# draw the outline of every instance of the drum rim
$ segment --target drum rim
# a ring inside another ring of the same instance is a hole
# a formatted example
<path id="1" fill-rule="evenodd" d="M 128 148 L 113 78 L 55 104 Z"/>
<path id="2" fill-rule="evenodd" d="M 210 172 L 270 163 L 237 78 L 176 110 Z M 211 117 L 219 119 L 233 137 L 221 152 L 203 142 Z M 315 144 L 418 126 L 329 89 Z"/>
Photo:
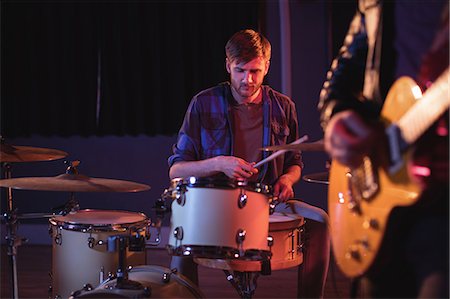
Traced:
<path id="1" fill-rule="evenodd" d="M 271 186 L 266 184 L 256 182 L 252 182 L 244 180 L 229 179 L 225 178 L 209 177 L 199 177 L 191 176 L 184 178 L 175 178 L 171 180 L 171 186 L 175 186 L 184 185 L 188 187 L 218 188 L 221 189 L 232 189 L 243 188 L 247 190 L 253 191 L 265 194 L 271 194 L 272 190 Z"/>
<path id="2" fill-rule="evenodd" d="M 103 223 L 99 224 L 85 223 L 81 223 L 77 221 L 71 220 L 65 221 L 61 219 L 56 219 L 58 218 L 67 217 L 63 216 L 56 215 L 49 219 L 50 224 L 54 225 L 66 230 L 79 231 L 90 231 L 94 232 L 111 231 L 124 231 L 133 226 L 140 227 L 144 227 L 150 225 L 151 221 L 148 216 L 141 212 L 135 212 L 124 210 L 112 210 L 90 209 L 84 209 L 76 212 L 106 212 L 111 212 L 128 213 L 138 215 L 142 217 L 142 219 L 138 221 L 133 222 L 113 223 Z"/>
<path id="3" fill-rule="evenodd" d="M 269 232 L 292 230 L 299 228 L 301 228 L 304 224 L 304 217 L 301 216 L 296 214 L 291 213 L 275 212 L 273 213 L 275 214 L 284 216 L 288 215 L 290 216 L 294 216 L 294 218 L 290 217 L 291 219 L 287 221 L 275 221 L 271 222 L 270 219 L 270 215 L 269 218 Z"/>
<path id="4" fill-rule="evenodd" d="M 235 248 L 223 246 L 199 245 L 186 245 L 174 246 L 169 244 L 165 246 L 167 250 L 170 255 L 181 256 L 188 256 L 205 258 L 218 259 L 248 260 L 255 261 L 260 261 L 267 258 L 271 257 L 272 253 L 270 250 L 254 249 L 247 249 L 244 251 L 244 255 L 240 255 L 239 250 Z M 188 252 L 188 255 L 184 254 Z M 236 259 L 236 255 L 239 256 Z"/>

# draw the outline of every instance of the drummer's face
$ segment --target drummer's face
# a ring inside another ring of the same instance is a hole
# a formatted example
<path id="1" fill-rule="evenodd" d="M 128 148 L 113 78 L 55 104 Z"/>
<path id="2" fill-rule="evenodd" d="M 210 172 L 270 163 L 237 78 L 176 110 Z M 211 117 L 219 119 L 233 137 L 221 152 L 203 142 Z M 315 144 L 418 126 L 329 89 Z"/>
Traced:
<path id="1" fill-rule="evenodd" d="M 269 68 L 270 62 L 261 57 L 259 57 L 247 62 L 240 62 L 236 59 L 231 61 L 227 58 L 226 61 L 226 67 L 229 74 L 232 88 L 234 90 L 233 94 L 237 102 L 240 103 L 250 102 L 258 96 L 260 88 L 267 73 Z"/>

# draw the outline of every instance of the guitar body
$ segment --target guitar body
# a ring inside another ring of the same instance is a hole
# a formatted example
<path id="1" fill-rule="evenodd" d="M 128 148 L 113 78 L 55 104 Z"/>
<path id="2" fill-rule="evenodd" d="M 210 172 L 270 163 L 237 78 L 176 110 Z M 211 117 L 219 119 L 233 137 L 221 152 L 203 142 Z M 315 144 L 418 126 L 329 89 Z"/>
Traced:
<path id="1" fill-rule="evenodd" d="M 392 175 L 389 171 L 389 158 L 387 142 L 381 140 L 379 145 L 358 169 L 350 171 L 347 167 L 333 160 L 330 170 L 330 181 L 328 193 L 328 210 L 330 218 L 332 246 L 334 255 L 338 265 L 344 274 L 349 277 L 355 277 L 364 274 L 373 264 L 383 240 L 387 222 L 392 209 L 397 206 L 405 206 L 414 204 L 419 199 L 420 187 L 410 180 L 407 172 L 406 163 L 410 154 L 406 152 L 402 157 L 403 161 L 402 167 Z M 396 81 L 391 88 L 385 101 L 381 115 L 385 122 L 386 127 L 400 119 L 417 101 L 412 92 L 416 84 L 412 79 L 404 77 Z"/>

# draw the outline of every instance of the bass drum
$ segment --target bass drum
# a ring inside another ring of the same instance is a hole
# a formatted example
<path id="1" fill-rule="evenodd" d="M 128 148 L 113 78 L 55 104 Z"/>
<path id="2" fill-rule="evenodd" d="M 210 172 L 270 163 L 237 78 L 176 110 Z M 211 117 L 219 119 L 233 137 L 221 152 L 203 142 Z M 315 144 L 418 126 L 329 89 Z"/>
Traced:
<path id="1" fill-rule="evenodd" d="M 154 265 L 136 266 L 130 270 L 128 274 L 128 279 L 141 284 L 144 287 L 140 289 L 123 289 L 116 288 L 117 279 L 109 279 L 92 290 L 81 290 L 74 292 L 70 298 L 205 298 L 204 294 L 189 279 L 182 275 L 170 272 L 172 271 L 165 267 Z"/>

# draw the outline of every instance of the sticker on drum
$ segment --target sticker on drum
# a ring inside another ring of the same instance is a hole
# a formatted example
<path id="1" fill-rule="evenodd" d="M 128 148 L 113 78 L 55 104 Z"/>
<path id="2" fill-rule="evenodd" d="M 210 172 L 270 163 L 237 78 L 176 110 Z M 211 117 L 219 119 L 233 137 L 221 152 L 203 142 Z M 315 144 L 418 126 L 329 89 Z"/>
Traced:
<path id="1" fill-rule="evenodd" d="M 93 290 L 87 290 L 81 289 L 75 292 L 70 298 L 206 298 L 200 289 L 192 283 L 189 279 L 182 275 L 176 273 L 172 273 L 170 269 L 161 266 L 153 265 L 145 265 L 132 268 L 128 274 L 128 279 L 135 283 L 139 283 L 142 288 L 136 289 L 116 288 L 117 279 L 108 279 Z"/>
<path id="2" fill-rule="evenodd" d="M 303 230 L 304 218 L 298 215 L 276 212 L 269 216 L 269 235 L 273 240 L 271 248 L 272 257 L 270 258 L 271 270 L 280 270 L 300 265 L 303 262 L 302 241 L 301 235 Z M 194 258 L 195 262 L 201 265 L 211 268 L 244 272 L 261 272 L 261 261 L 247 261 L 243 260 Z"/>
<path id="3" fill-rule="evenodd" d="M 268 243 L 269 209 L 271 199 L 269 186 L 247 182 L 190 177 L 184 180 L 176 179 L 171 184 L 172 211 L 168 247 L 169 253 L 173 255 L 190 255 L 194 257 L 261 260 L 270 255 Z"/>
<path id="4" fill-rule="evenodd" d="M 59 297 L 68 298 L 73 291 L 78 290 L 86 284 L 96 286 L 108 278 L 109 273 L 115 274 L 118 269 L 119 252 L 109 252 L 107 248 L 108 238 L 120 235 L 125 236 L 138 234 L 148 239 L 148 232 L 150 221 L 145 214 L 125 211 L 94 210 L 87 209 L 77 211 L 76 213 L 63 216 L 55 216 L 48 220 L 51 224 L 52 248 L 52 293 L 54 298 Z M 140 251 L 129 251 L 127 247 L 126 257 L 126 265 L 141 265 L 146 263 L 145 247 Z"/>

